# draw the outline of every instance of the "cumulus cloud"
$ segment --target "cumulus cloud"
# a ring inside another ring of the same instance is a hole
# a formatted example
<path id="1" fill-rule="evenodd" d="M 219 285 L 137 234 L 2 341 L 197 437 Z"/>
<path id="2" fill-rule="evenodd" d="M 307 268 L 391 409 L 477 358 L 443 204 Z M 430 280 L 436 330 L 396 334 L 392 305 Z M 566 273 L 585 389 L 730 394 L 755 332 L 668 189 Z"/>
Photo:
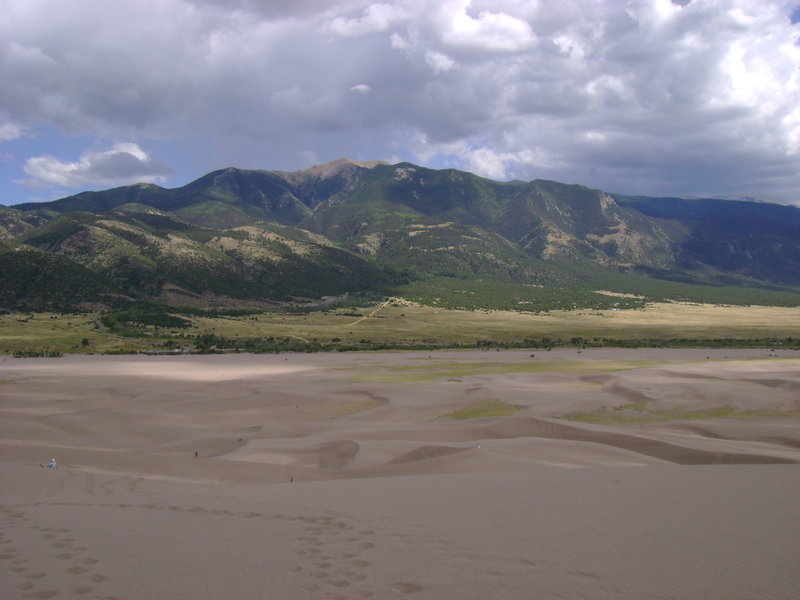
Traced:
<path id="1" fill-rule="evenodd" d="M 9 141 L 22 137 L 23 133 L 23 129 L 18 125 L 14 123 L 6 122 L 8 123 L 0 123 L 0 142 Z"/>
<path id="2" fill-rule="evenodd" d="M 355 18 L 335 17 L 330 24 L 330 28 L 334 33 L 346 37 L 358 36 L 372 33 L 385 31 L 394 24 L 406 19 L 406 14 L 401 6 L 384 3 L 377 3 L 368 6 L 362 17 Z"/>
<path id="3" fill-rule="evenodd" d="M 368 94 L 371 90 L 370 86 L 366 84 L 358 84 L 351 87 L 349 91 L 356 92 L 362 94 Z"/>
<path id="4" fill-rule="evenodd" d="M 633 2 L 598 0 L 449 0 L 433 3 L 422 0 L 231 0 L 166 0 L 150 3 L 126 2 L 7 0 L 0 28 L 0 113 L 9 116 L 0 136 L 9 139 L 42 123 L 52 123 L 67 135 L 84 135 L 99 139 L 174 140 L 202 136 L 219 162 L 265 168 L 302 168 L 310 150 L 320 161 L 347 155 L 365 159 L 395 156 L 478 170 L 491 177 L 551 178 L 631 193 L 676 194 L 752 192 L 800 203 L 800 25 L 792 15 L 797 3 L 786 0 L 644 0 Z M 82 172 L 84 158 L 69 164 L 50 158 L 41 181 Z"/>
<path id="5" fill-rule="evenodd" d="M 444 43 L 448 45 L 469 47 L 478 50 L 509 52 L 524 50 L 532 45 L 535 40 L 531 26 L 524 20 L 503 12 L 480 11 L 475 18 L 466 11 L 472 4 L 471 0 L 450 0 L 444 4 L 440 15 L 443 25 L 440 35 Z"/>
<path id="6" fill-rule="evenodd" d="M 433 51 L 428 51 L 425 55 L 425 62 L 437 73 L 443 73 L 449 71 L 455 66 L 455 62 L 449 57 L 441 52 Z"/>
<path id="7" fill-rule="evenodd" d="M 172 172 L 166 165 L 152 158 L 135 143 L 118 143 L 110 150 L 97 152 L 91 151 L 83 153 L 79 159 L 73 162 L 63 161 L 55 157 L 47 155 L 28 158 L 23 169 L 32 178 L 24 183 L 31 187 L 62 186 L 76 188 L 88 185 L 119 185 L 137 182 L 146 182 L 151 183 L 161 181 Z"/>

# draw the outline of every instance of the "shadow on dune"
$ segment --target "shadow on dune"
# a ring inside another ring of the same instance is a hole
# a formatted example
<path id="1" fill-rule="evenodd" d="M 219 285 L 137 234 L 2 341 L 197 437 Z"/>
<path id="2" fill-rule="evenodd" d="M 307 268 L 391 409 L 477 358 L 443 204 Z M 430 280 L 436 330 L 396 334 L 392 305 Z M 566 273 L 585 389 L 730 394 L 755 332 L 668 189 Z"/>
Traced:
<path id="1" fill-rule="evenodd" d="M 424 460 L 437 458 L 457 453 L 467 450 L 469 448 L 457 447 L 453 447 L 434 445 L 425 445 L 405 453 L 387 462 L 386 465 L 391 465 L 404 464 Z"/>
<path id="2" fill-rule="evenodd" d="M 355 458 L 359 451 L 360 445 L 356 442 L 352 440 L 343 440 L 339 441 L 331 441 L 316 445 L 301 452 L 317 454 L 318 467 L 325 469 L 338 469 L 342 468 Z"/>
<path id="3" fill-rule="evenodd" d="M 551 420 L 530 417 L 517 419 L 487 425 L 483 430 L 485 439 L 496 438 L 534 437 L 585 442 L 611 446 L 682 465 L 717 464 L 795 464 L 798 462 L 787 458 L 748 453 L 728 453 L 709 451 L 685 447 L 639 436 L 586 426 L 578 426 Z"/>
<path id="4" fill-rule="evenodd" d="M 800 448 L 800 440 L 784 436 L 772 435 L 749 435 L 745 436 L 732 433 L 724 433 L 718 429 L 700 425 L 688 424 L 683 424 L 678 427 L 681 430 L 705 437 L 714 439 L 733 440 L 755 441 L 768 443 L 789 448 Z"/>

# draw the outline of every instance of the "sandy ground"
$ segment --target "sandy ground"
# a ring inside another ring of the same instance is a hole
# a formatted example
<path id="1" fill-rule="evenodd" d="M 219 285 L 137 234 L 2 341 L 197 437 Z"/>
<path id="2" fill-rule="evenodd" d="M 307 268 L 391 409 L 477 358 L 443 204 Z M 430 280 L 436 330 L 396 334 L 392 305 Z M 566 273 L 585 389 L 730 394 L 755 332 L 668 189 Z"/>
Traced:
<path id="1" fill-rule="evenodd" d="M 535 351 L 141 357 L 123 356 L 69 356 L 56 359 L 5 359 L 0 364 L 0 590 L 1 598 L 189 599 L 500 598 L 795 599 L 800 595 L 800 352 L 779 350 L 637 350 Z M 565 413 L 642 407 L 683 418 L 597 425 L 559 419 Z M 448 414 L 484 400 L 500 400 L 521 408 L 512 416 L 454 420 Z M 754 413 L 734 418 L 687 418 L 696 410 L 724 406 Z M 54 456 L 60 464 L 57 470 L 42 468 Z"/>

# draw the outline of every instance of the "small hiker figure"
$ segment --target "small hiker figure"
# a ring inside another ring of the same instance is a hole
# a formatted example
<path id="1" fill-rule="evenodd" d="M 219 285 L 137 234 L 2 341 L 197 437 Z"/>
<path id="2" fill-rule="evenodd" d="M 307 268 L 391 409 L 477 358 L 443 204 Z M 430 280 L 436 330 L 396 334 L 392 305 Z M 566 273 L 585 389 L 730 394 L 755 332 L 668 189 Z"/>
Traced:
<path id="1" fill-rule="evenodd" d="M 55 469 L 58 467 L 57 463 L 55 458 L 52 458 L 50 462 L 47 466 L 48 468 Z"/>
<path id="2" fill-rule="evenodd" d="M 194 452 L 196 460 L 198 457 L 198 452 L 196 451 Z"/>
<path id="3" fill-rule="evenodd" d="M 476 448 L 480 448 L 480 442 L 476 442 Z"/>

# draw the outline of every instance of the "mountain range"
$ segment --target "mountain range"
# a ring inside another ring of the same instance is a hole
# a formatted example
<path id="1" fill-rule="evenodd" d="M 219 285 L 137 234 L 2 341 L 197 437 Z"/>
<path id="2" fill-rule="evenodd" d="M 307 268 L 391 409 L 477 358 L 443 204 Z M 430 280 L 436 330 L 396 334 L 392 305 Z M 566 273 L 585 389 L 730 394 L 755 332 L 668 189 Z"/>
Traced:
<path id="1" fill-rule="evenodd" d="M 385 293 L 403 285 L 437 277 L 519 283 L 543 287 L 600 286 L 634 277 L 701 285 L 781 289 L 797 293 L 800 286 L 800 208 L 745 200 L 627 196 L 547 180 L 499 182 L 454 169 L 434 170 L 408 163 L 358 162 L 343 159 L 295 172 L 225 169 L 212 172 L 182 187 L 169 189 L 150 184 L 137 184 L 96 192 L 85 192 L 47 203 L 32 203 L 0 208 L 0 308 L 59 308 L 147 300 L 174 305 L 259 304 L 363 292 Z"/>

